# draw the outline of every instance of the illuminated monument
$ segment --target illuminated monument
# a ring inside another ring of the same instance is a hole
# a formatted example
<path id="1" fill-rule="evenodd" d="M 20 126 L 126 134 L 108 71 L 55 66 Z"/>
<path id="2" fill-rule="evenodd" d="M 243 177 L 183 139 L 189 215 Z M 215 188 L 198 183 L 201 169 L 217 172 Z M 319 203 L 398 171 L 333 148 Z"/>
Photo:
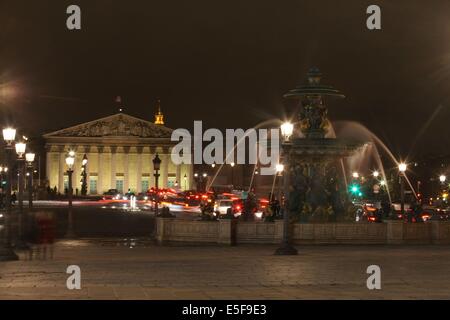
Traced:
<path id="1" fill-rule="evenodd" d="M 302 107 L 297 117 L 291 147 L 286 159 L 290 165 L 291 183 L 289 207 L 293 216 L 297 215 L 304 222 L 344 221 L 348 219 L 352 213 L 352 206 L 348 198 L 345 184 L 342 160 L 353 155 L 364 143 L 327 137 L 332 123 L 328 119 L 325 100 L 329 98 L 341 98 L 345 97 L 340 91 L 332 87 L 321 84 L 321 72 L 316 68 L 311 68 L 307 75 L 307 82 L 291 90 L 284 95 L 285 98 L 298 100 Z"/>

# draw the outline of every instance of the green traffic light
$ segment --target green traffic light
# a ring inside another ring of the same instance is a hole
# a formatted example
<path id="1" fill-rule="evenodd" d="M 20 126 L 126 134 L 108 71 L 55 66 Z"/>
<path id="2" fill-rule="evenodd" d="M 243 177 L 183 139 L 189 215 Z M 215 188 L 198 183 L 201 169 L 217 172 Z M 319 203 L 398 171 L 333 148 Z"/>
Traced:
<path id="1" fill-rule="evenodd" d="M 350 189 L 352 193 L 356 194 L 357 193 L 359 192 L 359 186 L 357 185 L 352 185 Z"/>

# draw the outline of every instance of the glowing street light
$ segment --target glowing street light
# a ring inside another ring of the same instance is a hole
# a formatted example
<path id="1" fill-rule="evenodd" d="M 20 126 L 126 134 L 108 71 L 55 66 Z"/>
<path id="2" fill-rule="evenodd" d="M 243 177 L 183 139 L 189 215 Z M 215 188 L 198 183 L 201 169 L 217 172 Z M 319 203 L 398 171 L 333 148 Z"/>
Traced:
<path id="1" fill-rule="evenodd" d="M 352 175 L 352 177 L 356 179 L 359 178 L 359 173 L 357 172 L 353 172 Z"/>
<path id="2" fill-rule="evenodd" d="M 372 175 L 373 173 L 373 177 L 377 178 L 379 176 L 379 172 L 376 170 L 374 171 L 373 171 Z"/>
<path id="3" fill-rule="evenodd" d="M 381 186 L 385 186 L 386 185 L 386 181 L 385 180 L 381 180 L 380 183 Z"/>
<path id="4" fill-rule="evenodd" d="M 280 127 L 281 133 L 283 137 L 285 142 L 289 141 L 289 140 L 293 133 L 294 128 L 293 124 L 289 122 L 284 122 Z"/>
<path id="5" fill-rule="evenodd" d="M 402 163 L 404 162 L 400 163 L 398 167 L 399 169 L 400 175 L 399 180 L 400 178 L 400 186 L 401 204 L 401 213 L 403 217 L 405 213 L 405 207 L 404 209 L 405 203 L 405 187 L 404 185 L 405 173 L 407 169 L 407 167 L 406 163 Z"/>
<path id="6" fill-rule="evenodd" d="M 20 160 L 21 159 L 22 159 L 24 154 L 25 154 L 26 147 L 26 143 L 22 142 L 19 142 L 15 144 L 15 149 L 17 154 Z"/>
<path id="7" fill-rule="evenodd" d="M 439 176 L 439 180 L 441 183 L 445 183 L 446 179 L 446 176 L 442 174 L 442 175 Z"/>
<path id="8" fill-rule="evenodd" d="M 65 237 L 70 239 L 75 237 L 75 234 L 73 226 L 72 202 L 72 192 L 73 194 L 72 181 L 73 168 L 75 161 L 75 153 L 74 151 L 70 151 L 65 159 L 66 164 L 68 168 L 67 172 L 68 178 L 68 228 Z"/>
<path id="9" fill-rule="evenodd" d="M 398 168 L 401 173 L 405 173 L 407 169 L 407 164 L 402 162 L 402 164 L 401 162 L 398 166 Z"/>
<path id="10" fill-rule="evenodd" d="M 284 169 L 284 165 L 282 164 L 277 164 L 276 167 L 276 171 L 278 174 L 282 174 L 280 173 L 283 172 Z"/>
<path id="11" fill-rule="evenodd" d="M 15 140 L 16 131 L 17 130 L 10 127 L 3 129 L 3 137 L 8 146 L 11 146 L 14 140 Z"/>
<path id="12" fill-rule="evenodd" d="M 293 133 L 294 129 L 294 125 L 290 122 L 286 122 L 281 125 L 280 129 L 283 139 L 284 137 L 284 142 L 282 145 L 282 152 L 286 160 L 284 164 L 285 165 L 279 164 L 276 167 L 277 172 L 280 174 L 283 169 L 287 172 L 283 176 L 283 189 L 285 197 L 283 208 L 283 231 L 282 242 L 280 247 L 276 249 L 275 254 L 278 255 L 295 255 L 299 252 L 292 246 L 290 242 L 289 231 L 289 220 L 290 209 L 288 204 L 289 202 L 290 172 L 290 168 L 289 157 L 291 150 L 291 143 L 288 142 Z"/>

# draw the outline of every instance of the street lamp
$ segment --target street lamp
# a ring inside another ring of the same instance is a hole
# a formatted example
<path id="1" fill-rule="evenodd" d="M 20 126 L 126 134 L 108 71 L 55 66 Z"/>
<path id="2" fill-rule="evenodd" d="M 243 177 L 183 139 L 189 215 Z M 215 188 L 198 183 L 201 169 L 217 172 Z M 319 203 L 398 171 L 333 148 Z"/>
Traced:
<path id="1" fill-rule="evenodd" d="M 280 127 L 281 133 L 284 139 L 284 142 L 289 142 L 289 140 L 293 133 L 294 127 L 292 123 L 288 122 L 284 122 Z"/>
<path id="2" fill-rule="evenodd" d="M 277 164 L 276 167 L 276 171 L 278 175 L 281 175 L 281 173 L 284 169 L 284 165 L 282 164 Z"/>
<path id="3" fill-rule="evenodd" d="M 403 163 L 403 162 L 398 165 L 399 173 L 400 186 L 401 206 L 401 213 L 403 217 L 405 213 L 405 186 L 404 181 L 405 177 L 405 173 L 407 169 L 407 167 L 406 163 Z"/>
<path id="4" fill-rule="evenodd" d="M 290 137 L 292 136 L 294 127 L 292 123 L 286 122 L 280 126 L 281 133 L 284 139 L 281 150 L 284 157 L 284 163 L 282 168 L 285 173 L 283 177 L 284 186 L 283 187 L 285 198 L 283 206 L 283 237 L 281 246 L 275 251 L 275 255 L 295 255 L 299 252 L 290 244 L 289 233 L 289 193 L 290 179 L 289 160 L 291 148 L 291 144 Z M 281 165 L 279 165 L 277 169 L 281 169 Z"/>
<path id="5" fill-rule="evenodd" d="M 375 172 L 374 170 L 372 174 L 374 178 L 377 178 L 379 175 L 379 173 L 376 169 Z"/>
<path id="6" fill-rule="evenodd" d="M 35 153 L 29 152 L 25 154 L 25 159 L 27 163 L 28 173 L 28 198 L 29 208 L 30 212 L 32 210 L 33 202 L 33 185 L 32 187 L 33 181 L 33 164 L 35 157 Z"/>
<path id="7" fill-rule="evenodd" d="M 15 150 L 18 157 L 17 162 L 18 160 L 18 202 L 19 207 L 18 226 L 18 242 L 17 246 L 22 249 L 27 249 L 28 247 L 25 242 L 23 238 L 24 232 L 23 233 L 24 220 L 23 203 L 25 179 L 25 160 L 24 156 L 26 149 L 26 143 L 22 142 L 17 142 L 15 145 Z"/>
<path id="8" fill-rule="evenodd" d="M 443 184 L 444 184 L 446 180 L 446 176 L 442 174 L 442 175 L 439 176 L 439 181 Z"/>
<path id="9" fill-rule="evenodd" d="M 359 177 L 359 173 L 358 172 L 354 172 L 353 171 L 352 176 L 354 179 L 358 179 Z"/>
<path id="10" fill-rule="evenodd" d="M 18 260 L 18 257 L 15 253 L 12 248 L 11 241 L 11 213 L 12 209 L 11 204 L 11 192 L 12 170 L 3 170 L 7 173 L 6 182 L 6 195 L 5 199 L 6 203 L 5 224 L 4 241 L 3 247 L 0 247 L 0 261 Z M 15 139 L 16 130 L 10 127 L 3 129 L 3 137 L 6 144 L 6 166 L 9 167 L 11 166 L 11 160 L 13 147 L 12 145 Z"/>
<path id="11" fill-rule="evenodd" d="M 183 178 L 184 180 L 184 189 L 187 190 L 187 174 L 185 173 Z"/>
<path id="12" fill-rule="evenodd" d="M 201 182 L 202 188 L 202 192 L 206 192 L 207 186 L 207 175 L 208 177 L 207 173 L 203 173 L 202 176 L 202 184 Z"/>
<path id="13" fill-rule="evenodd" d="M 8 146 L 12 146 L 13 141 L 14 143 L 16 133 L 16 129 L 14 129 L 10 127 L 3 129 L 3 137 Z"/>
<path id="14" fill-rule="evenodd" d="M 154 159 L 152 160 L 153 164 L 155 181 L 156 196 L 155 199 L 155 216 L 159 215 L 158 214 L 158 200 L 159 196 L 158 185 L 159 176 L 160 176 L 159 172 L 161 163 L 161 159 L 160 159 L 158 154 L 156 154 Z"/>
<path id="15" fill-rule="evenodd" d="M 66 235 L 66 238 L 75 238 L 75 234 L 73 226 L 72 200 L 73 189 L 72 186 L 72 180 L 73 168 L 75 160 L 75 153 L 74 151 L 70 151 L 65 159 L 66 164 L 68 168 L 67 172 L 68 178 L 68 227 Z"/>
<path id="16" fill-rule="evenodd" d="M 82 178 L 81 195 L 85 196 L 87 193 L 87 167 L 88 159 L 86 154 L 84 154 L 82 161 L 82 170 L 81 174 Z"/>
<path id="17" fill-rule="evenodd" d="M 230 164 L 231 168 L 231 179 L 232 189 L 234 189 L 234 172 L 235 162 L 231 162 Z"/>

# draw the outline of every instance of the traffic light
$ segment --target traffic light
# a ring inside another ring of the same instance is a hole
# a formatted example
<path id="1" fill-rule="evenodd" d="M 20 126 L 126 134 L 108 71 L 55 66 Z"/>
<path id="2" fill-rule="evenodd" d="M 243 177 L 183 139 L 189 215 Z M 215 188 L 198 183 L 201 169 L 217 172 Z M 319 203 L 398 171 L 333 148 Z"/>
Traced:
<path id="1" fill-rule="evenodd" d="M 360 191 L 359 185 L 355 184 L 354 184 L 350 186 L 350 189 L 351 193 L 356 194 L 358 194 Z"/>
<path id="2" fill-rule="evenodd" d="M 363 193 L 361 192 L 360 185 L 358 184 L 352 184 L 350 187 L 350 192 L 355 196 L 357 196 L 362 197 Z"/>

